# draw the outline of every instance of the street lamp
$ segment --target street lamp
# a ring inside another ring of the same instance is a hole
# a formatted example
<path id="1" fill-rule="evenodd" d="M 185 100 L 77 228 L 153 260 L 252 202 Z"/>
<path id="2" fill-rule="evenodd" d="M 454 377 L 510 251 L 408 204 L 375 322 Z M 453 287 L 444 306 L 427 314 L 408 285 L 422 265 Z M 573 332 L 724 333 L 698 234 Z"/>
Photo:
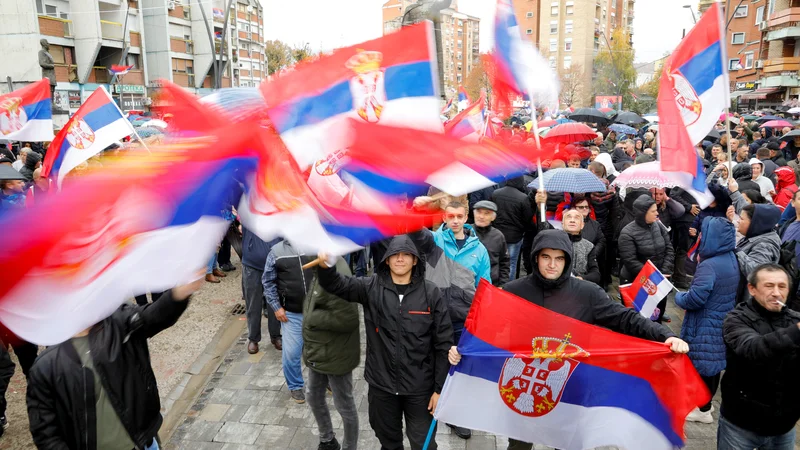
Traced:
<path id="1" fill-rule="evenodd" d="M 690 5 L 684 5 L 683 8 L 687 8 L 691 12 L 693 20 L 693 23 L 696 24 L 697 22 L 696 15 L 695 15 L 693 7 Z"/>

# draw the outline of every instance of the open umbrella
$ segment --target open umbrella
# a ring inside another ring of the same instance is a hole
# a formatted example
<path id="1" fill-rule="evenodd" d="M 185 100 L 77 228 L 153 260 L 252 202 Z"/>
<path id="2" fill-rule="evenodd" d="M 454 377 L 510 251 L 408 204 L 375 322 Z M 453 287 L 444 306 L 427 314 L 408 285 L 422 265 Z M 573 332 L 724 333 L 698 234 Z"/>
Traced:
<path id="1" fill-rule="evenodd" d="M 756 122 L 762 123 L 774 120 L 783 120 L 783 118 L 777 116 L 771 115 L 765 115 L 756 119 L 755 118 Z"/>
<path id="2" fill-rule="evenodd" d="M 557 120 L 549 119 L 547 120 L 543 120 L 538 122 L 538 124 L 539 128 L 548 127 L 552 127 L 558 124 Z"/>
<path id="3" fill-rule="evenodd" d="M 165 129 L 168 127 L 167 123 L 162 120 L 158 119 L 152 119 L 145 122 L 140 125 L 142 127 L 154 127 L 158 128 Z"/>
<path id="4" fill-rule="evenodd" d="M 793 107 L 788 110 L 787 113 L 792 114 L 800 114 L 800 107 Z"/>
<path id="5" fill-rule="evenodd" d="M 621 193 L 625 192 L 627 188 L 653 188 L 660 187 L 664 188 L 681 187 L 689 193 L 697 200 L 701 208 L 707 207 L 714 199 L 707 188 L 704 192 L 697 191 L 691 188 L 692 184 L 692 175 L 685 172 L 666 172 L 661 169 L 661 165 L 659 161 L 655 161 L 646 163 L 636 164 L 621 172 L 611 184 L 620 188 Z"/>
<path id="6" fill-rule="evenodd" d="M 545 138 L 548 143 L 562 143 L 566 144 L 593 139 L 597 136 L 596 132 L 586 125 L 581 123 L 568 123 L 564 124 L 558 125 L 549 130 Z"/>
<path id="7" fill-rule="evenodd" d="M 779 139 L 783 140 L 787 140 L 797 138 L 795 137 L 800 137 L 800 130 L 793 130 L 788 133 L 784 135 Z"/>
<path id="8" fill-rule="evenodd" d="M 740 123 L 740 119 L 736 117 L 730 116 L 732 117 L 728 117 L 728 122 L 738 125 Z"/>
<path id="9" fill-rule="evenodd" d="M 761 125 L 761 127 L 766 128 L 776 128 L 791 127 L 794 125 L 789 122 L 785 120 L 772 120 L 766 122 Z"/>
<path id="10" fill-rule="evenodd" d="M 754 115 L 746 115 L 742 116 L 742 118 L 747 121 L 752 121 L 758 119 L 758 116 Z"/>
<path id="11" fill-rule="evenodd" d="M 604 184 L 592 173 L 586 169 L 567 168 L 549 170 L 543 174 L 543 182 L 545 190 L 549 192 L 564 192 L 577 193 L 600 192 L 605 192 L 606 188 Z M 539 185 L 538 177 L 528 184 L 528 187 L 538 189 Z"/>
<path id="12" fill-rule="evenodd" d="M 610 119 L 602 112 L 597 109 L 593 108 L 579 108 L 569 115 L 569 119 L 580 122 L 603 124 L 610 123 Z"/>
<path id="13" fill-rule="evenodd" d="M 607 114 L 611 112 L 615 112 L 613 108 L 606 107 L 602 107 L 597 109 L 604 114 Z"/>
<path id="14" fill-rule="evenodd" d="M 642 118 L 651 123 L 658 123 L 659 119 L 657 115 L 649 114 L 651 115 L 646 115 Z"/>
<path id="15" fill-rule="evenodd" d="M 614 120 L 617 123 L 627 125 L 631 125 L 638 124 L 646 122 L 646 120 L 635 113 L 626 111 L 621 113 L 617 114 Z"/>
<path id="16" fill-rule="evenodd" d="M 571 120 L 567 118 L 559 118 L 561 119 L 556 119 L 557 124 L 572 123 L 576 121 L 572 120 Z"/>
<path id="17" fill-rule="evenodd" d="M 24 180 L 25 178 L 16 170 L 9 166 L 4 164 L 0 164 L 0 180 Z"/>
<path id="18" fill-rule="evenodd" d="M 715 129 L 711 129 L 704 139 L 707 140 L 718 140 L 721 136 L 719 132 Z"/>
<path id="19" fill-rule="evenodd" d="M 618 124 L 613 124 L 608 127 L 611 130 L 621 134 L 630 135 L 636 135 L 638 131 L 634 128 L 626 125 L 616 123 Z"/>

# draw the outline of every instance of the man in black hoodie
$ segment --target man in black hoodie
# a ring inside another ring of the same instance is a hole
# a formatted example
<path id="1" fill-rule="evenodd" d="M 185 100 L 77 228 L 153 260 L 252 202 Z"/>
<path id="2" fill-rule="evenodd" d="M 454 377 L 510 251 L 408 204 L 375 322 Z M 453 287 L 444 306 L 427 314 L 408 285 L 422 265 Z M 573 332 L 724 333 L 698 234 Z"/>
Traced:
<path id="1" fill-rule="evenodd" d="M 407 235 L 393 238 L 375 275 L 357 278 L 342 275 L 332 268 L 335 264 L 326 254 L 319 254 L 322 270 L 318 271 L 320 285 L 328 292 L 345 300 L 363 304 L 367 343 L 365 378 L 369 386 L 368 397 L 370 423 L 384 450 L 403 450 L 403 415 L 406 420 L 406 431 L 412 450 L 419 450 L 423 447 L 443 385 L 449 369 L 448 352 L 453 344 L 453 333 L 450 318 L 440 290 L 433 282 L 425 280 L 425 267 L 413 242 Z M 434 450 L 438 447 L 433 439 L 428 448 Z"/>
<path id="2" fill-rule="evenodd" d="M 24 166 L 19 170 L 20 174 L 25 178 L 26 183 L 30 184 L 33 180 L 33 173 L 37 168 L 41 167 L 42 156 L 40 154 L 33 151 L 31 151 L 27 154 Z"/>
<path id="3" fill-rule="evenodd" d="M 628 335 L 669 344 L 673 352 L 680 353 L 688 353 L 689 349 L 687 344 L 675 336 L 669 329 L 642 316 L 637 312 L 614 301 L 596 284 L 573 277 L 573 245 L 566 233 L 559 230 L 546 230 L 538 233 L 534 241 L 532 255 L 533 273 L 525 278 L 518 279 L 505 285 L 505 290 L 537 305 L 558 313 L 586 323 L 603 326 L 613 331 Z M 532 450 L 532 444 L 509 439 L 509 450 Z M 451 357 L 451 363 L 458 360 Z"/>
<path id="4" fill-rule="evenodd" d="M 733 177 L 737 182 L 739 187 L 739 191 L 750 190 L 761 191 L 760 186 L 752 180 L 752 168 L 748 162 L 746 163 L 740 163 L 733 167 L 732 173 Z"/>
<path id="5" fill-rule="evenodd" d="M 532 224 L 533 212 L 532 206 L 525 192 L 524 177 L 521 176 L 507 181 L 506 186 L 496 190 L 492 194 L 491 199 L 497 206 L 497 217 L 494 223 L 495 227 L 502 232 L 507 244 L 510 258 L 510 270 L 509 279 L 514 280 L 517 275 L 517 269 L 525 230 Z"/>

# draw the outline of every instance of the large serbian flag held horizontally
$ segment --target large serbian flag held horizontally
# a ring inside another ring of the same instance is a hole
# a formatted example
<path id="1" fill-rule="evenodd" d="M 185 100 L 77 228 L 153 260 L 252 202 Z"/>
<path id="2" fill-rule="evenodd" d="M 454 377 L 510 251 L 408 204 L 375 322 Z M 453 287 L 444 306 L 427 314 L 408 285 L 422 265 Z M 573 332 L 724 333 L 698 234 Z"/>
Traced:
<path id="1" fill-rule="evenodd" d="M 36 142 L 53 140 L 53 129 L 50 87 L 48 79 L 43 79 L 7 94 L 0 95 L 0 139 L 19 141 L 31 141 Z"/>
<path id="2" fill-rule="evenodd" d="M 659 153 L 662 169 L 666 171 L 683 171 L 695 176 L 692 188 L 702 191 L 706 188 L 702 173 L 702 162 L 696 154 L 694 145 L 702 141 L 718 120 L 721 113 L 730 105 L 729 82 L 724 34 L 724 18 L 721 6 L 714 2 L 665 62 L 661 79 L 657 103 L 659 120 Z"/>
<path id="3" fill-rule="evenodd" d="M 299 65 L 296 69 L 279 75 L 261 84 L 261 90 L 269 108 L 267 113 L 302 171 L 331 153 L 347 147 L 347 143 L 334 138 L 345 120 L 352 117 L 368 122 L 441 132 L 443 128 L 440 118 L 441 106 L 437 90 L 438 80 L 432 23 L 427 22 L 403 28 L 399 31 L 374 40 L 338 50 L 313 62 Z"/>
<path id="4" fill-rule="evenodd" d="M 30 209 L 0 217 L 1 229 L 26 230 L 30 238 L 20 239 L 12 233 L 0 234 L 0 272 L 4 275 L 0 287 L 0 320 L 6 327 L 25 340 L 42 345 L 58 344 L 106 317 L 133 295 L 162 291 L 194 279 L 198 269 L 205 268 L 229 225 L 222 212 L 241 189 L 234 176 L 255 170 L 256 158 L 237 154 L 247 146 L 247 132 L 241 129 L 221 138 L 194 145 L 172 146 L 167 154 L 153 148 L 153 154 L 129 154 L 117 163 L 105 163 L 102 170 L 75 179 L 61 195 L 48 196 Z M 216 157 L 227 148 L 228 155 Z"/>
<path id="5" fill-rule="evenodd" d="M 579 450 L 604 446 L 615 446 L 629 449 L 668 450 L 684 445 L 684 418 L 694 407 L 708 400 L 709 394 L 687 356 L 672 353 L 667 345 L 626 336 L 555 313 L 492 286 L 481 279 L 458 348 L 463 357 L 460 363 L 451 370 L 441 395 L 435 415 L 439 421 L 566 450 Z"/>
<path id="6" fill-rule="evenodd" d="M 83 162 L 104 150 L 108 146 L 134 133 L 133 127 L 120 110 L 103 86 L 97 88 L 70 119 L 50 144 L 43 165 L 43 176 L 56 178 L 59 187 L 66 174 Z"/>

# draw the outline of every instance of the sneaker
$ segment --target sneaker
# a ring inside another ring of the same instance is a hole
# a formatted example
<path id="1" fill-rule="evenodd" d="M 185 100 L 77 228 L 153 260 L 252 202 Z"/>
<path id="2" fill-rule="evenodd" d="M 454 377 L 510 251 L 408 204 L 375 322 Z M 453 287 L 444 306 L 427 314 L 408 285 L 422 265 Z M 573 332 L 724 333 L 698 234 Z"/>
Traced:
<path id="1" fill-rule="evenodd" d="M 320 443 L 317 450 L 340 450 L 341 448 L 340 444 L 338 442 L 335 437 L 330 441 L 326 442 L 320 442 Z"/>
<path id="2" fill-rule="evenodd" d="M 305 396 L 302 388 L 297 390 L 292 390 L 291 393 L 291 397 L 296 403 L 300 404 L 304 404 L 306 400 L 305 401 Z"/>
<path id="3" fill-rule="evenodd" d="M 706 412 L 699 411 L 699 408 L 696 408 L 687 415 L 686 420 L 690 422 L 695 422 L 707 424 L 713 424 L 713 418 L 710 410 Z"/>
<path id="4" fill-rule="evenodd" d="M 470 429 L 465 428 L 456 426 L 449 424 L 447 424 L 459 438 L 464 439 L 468 439 L 470 438 L 472 433 Z"/>

